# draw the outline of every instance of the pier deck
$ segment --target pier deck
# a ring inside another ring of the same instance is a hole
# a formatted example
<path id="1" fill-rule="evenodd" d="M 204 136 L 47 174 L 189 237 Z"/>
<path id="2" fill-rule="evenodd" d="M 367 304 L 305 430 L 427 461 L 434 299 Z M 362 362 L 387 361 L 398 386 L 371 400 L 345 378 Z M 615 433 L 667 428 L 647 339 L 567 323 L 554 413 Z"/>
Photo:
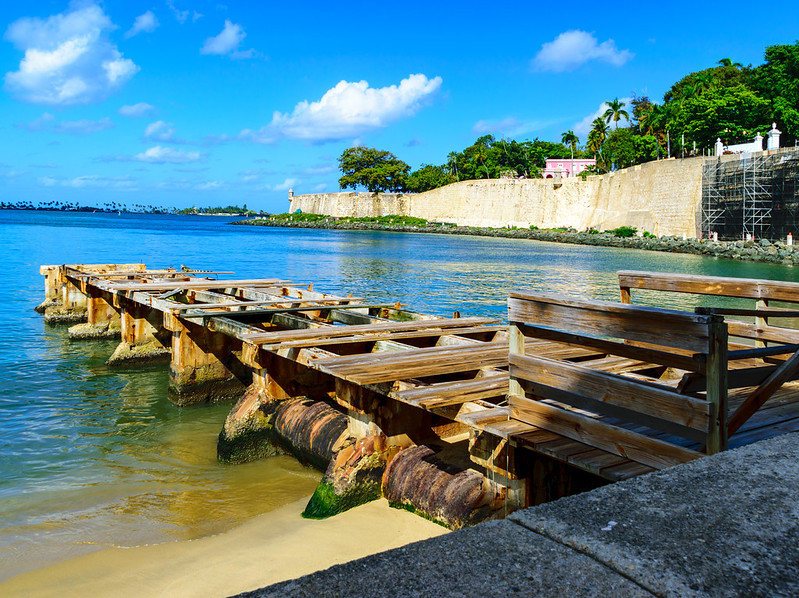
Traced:
<path id="1" fill-rule="evenodd" d="M 799 314 L 767 302 L 799 300 L 799 284 L 727 279 L 725 284 L 702 277 L 620 272 L 622 305 L 533 292 L 511 293 L 509 326 L 494 318 L 472 317 L 440 318 L 404 310 L 402 305 L 366 303 L 362 298 L 316 292 L 311 284 L 278 279 L 217 279 L 222 273 L 168 269 L 150 270 L 135 265 L 43 266 L 48 300 L 59 296 L 67 308 L 79 308 L 84 301 L 89 326 L 107 325 L 116 318 L 123 340 L 130 348 L 158 341 L 171 355 L 171 379 L 178 394 L 208 378 L 216 391 L 224 378 L 232 397 L 251 381 L 279 399 L 296 395 L 297 368 L 315 372 L 328 384 L 303 383 L 302 393 L 334 403 L 352 418 L 374 420 L 389 400 L 433 415 L 433 429 L 451 428 L 451 435 L 470 433 L 469 458 L 489 476 L 500 475 L 508 486 L 527 487 L 526 505 L 533 502 L 530 477 L 536 458 L 544 457 L 608 481 L 621 480 L 784 433 L 799 430 L 798 331 L 784 323 Z M 697 314 L 632 305 L 630 287 L 756 299 L 755 309 L 701 308 Z M 753 324 L 726 318 L 732 315 L 753 316 Z"/>

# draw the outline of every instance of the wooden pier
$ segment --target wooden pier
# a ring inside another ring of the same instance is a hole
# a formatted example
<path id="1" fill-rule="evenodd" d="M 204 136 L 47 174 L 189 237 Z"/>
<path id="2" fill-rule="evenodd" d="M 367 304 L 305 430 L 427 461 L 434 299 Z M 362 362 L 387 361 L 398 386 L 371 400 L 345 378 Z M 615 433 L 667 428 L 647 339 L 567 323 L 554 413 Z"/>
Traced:
<path id="1" fill-rule="evenodd" d="M 169 397 L 178 406 L 225 400 L 237 401 L 220 435 L 219 457 L 235 462 L 265 454 L 264 445 L 278 444 L 327 470 L 307 512 L 322 517 L 381 494 L 456 528 L 522 507 L 660 469 L 799 428 L 799 331 L 792 325 L 799 316 L 799 283 L 633 272 L 619 272 L 621 304 L 550 294 L 541 290 L 513 292 L 509 298 L 509 326 L 491 317 L 440 318 L 408 311 L 398 304 L 372 304 L 360 298 L 316 292 L 311 283 L 274 279 L 224 279 L 221 272 L 147 268 L 140 264 L 44 266 L 46 299 L 41 307 L 51 322 L 85 320 L 69 329 L 72 339 L 120 337 L 120 345 L 108 362 L 116 366 L 158 358 L 170 361 Z M 751 300 L 753 305 L 733 309 L 720 304 L 687 312 L 633 304 L 639 289 Z"/>

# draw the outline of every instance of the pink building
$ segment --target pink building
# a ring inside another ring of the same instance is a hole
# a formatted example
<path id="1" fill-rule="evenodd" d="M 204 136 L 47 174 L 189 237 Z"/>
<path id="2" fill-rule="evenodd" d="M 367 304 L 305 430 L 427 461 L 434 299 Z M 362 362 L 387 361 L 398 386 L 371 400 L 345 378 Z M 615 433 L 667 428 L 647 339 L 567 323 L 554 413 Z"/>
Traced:
<path id="1" fill-rule="evenodd" d="M 555 158 L 546 160 L 546 167 L 541 173 L 544 178 L 556 178 L 556 174 L 560 174 L 561 178 L 566 178 L 576 176 L 587 168 L 596 164 L 596 159 L 583 159 Z"/>

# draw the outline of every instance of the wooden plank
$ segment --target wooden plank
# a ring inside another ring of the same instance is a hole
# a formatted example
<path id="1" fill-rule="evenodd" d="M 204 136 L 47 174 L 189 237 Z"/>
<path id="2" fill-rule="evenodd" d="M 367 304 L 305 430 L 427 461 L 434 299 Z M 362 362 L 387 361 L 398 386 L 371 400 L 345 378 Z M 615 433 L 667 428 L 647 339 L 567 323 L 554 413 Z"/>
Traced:
<path id="1" fill-rule="evenodd" d="M 263 350 L 274 351 L 291 348 L 375 342 L 382 340 L 401 340 L 437 337 L 441 338 L 504 331 L 507 327 L 503 325 L 495 326 L 477 326 L 461 328 L 455 328 L 443 330 L 439 329 L 433 329 L 405 332 L 385 332 L 366 335 L 362 334 L 342 337 L 337 337 L 322 339 L 313 339 L 268 343 L 259 343 Z"/>
<path id="2" fill-rule="evenodd" d="M 566 322 L 570 332 L 595 337 L 608 337 L 646 342 L 662 346 L 675 347 L 706 353 L 708 349 L 707 325 L 712 318 L 722 319 L 720 316 L 708 316 L 663 309 L 600 301 L 589 301 L 561 295 L 512 292 L 508 301 L 509 321 L 527 323 L 561 330 Z"/>
<path id="3" fill-rule="evenodd" d="M 315 306 L 327 306 L 340 304 L 342 300 L 338 299 L 310 300 L 291 297 L 283 297 L 285 298 L 260 301 L 229 301 L 209 303 L 203 303 L 185 304 L 177 305 L 171 309 L 172 313 L 178 314 L 189 310 L 196 309 L 204 310 L 210 308 L 214 308 L 225 309 L 235 307 L 260 307 L 266 305 L 278 305 L 288 303 L 299 303 L 312 304 Z M 346 299 L 347 302 L 354 302 L 362 300 L 362 298 L 353 298 Z"/>
<path id="4" fill-rule="evenodd" d="M 795 303 L 799 302 L 799 283 L 761 279 L 751 279 L 653 272 L 631 271 L 618 271 L 618 275 L 620 287 L 665 291 L 754 299 L 768 299 Z"/>
<path id="5" fill-rule="evenodd" d="M 294 307 L 260 309 L 256 309 L 241 311 L 218 312 L 202 310 L 183 312 L 182 317 L 187 319 L 196 318 L 213 318 L 221 315 L 232 318 L 251 318 L 257 316 L 268 316 L 283 313 L 296 313 L 335 310 L 365 309 L 372 308 L 380 308 L 385 306 L 385 304 L 371 305 L 373 304 L 339 304 L 337 305 Z M 298 300 L 297 302 L 304 303 L 305 301 Z M 286 304 L 292 301 L 285 301 Z"/>
<path id="6" fill-rule="evenodd" d="M 702 457 L 701 453 L 645 436 L 540 402 L 516 395 L 509 395 L 510 405 L 514 412 L 514 418 L 612 453 L 657 469 L 660 469 Z"/>
<path id="7" fill-rule="evenodd" d="M 302 286 L 289 281 L 278 279 L 268 279 L 214 280 L 210 279 L 206 280 L 194 279 L 190 281 L 154 281 L 150 283 L 106 283 L 105 287 L 109 290 L 140 291 L 146 291 L 179 289 L 218 289 L 263 286 L 280 286 L 287 285 Z"/>
<path id="8" fill-rule="evenodd" d="M 629 462 L 622 464 L 605 468 L 602 470 L 601 475 L 606 478 L 615 481 L 620 481 L 655 471 L 656 468 L 649 467 L 633 461 L 629 461 Z"/>
<path id="9" fill-rule="evenodd" d="M 791 344 L 799 344 L 799 330 L 774 326 L 767 326 L 759 327 L 755 324 L 733 320 L 727 320 L 728 330 L 730 336 L 759 340 L 777 342 Z"/>
<path id="10" fill-rule="evenodd" d="M 515 377 L 548 387 L 587 397 L 601 403 L 606 403 L 675 423 L 697 430 L 707 431 L 710 421 L 710 407 L 707 401 L 679 394 L 666 389 L 660 389 L 627 379 L 619 375 L 590 369 L 577 364 L 561 362 L 541 357 L 510 355 L 510 377 Z"/>
<path id="11" fill-rule="evenodd" d="M 467 413 L 461 413 L 456 416 L 456 421 L 480 429 L 487 425 L 502 421 L 506 421 L 510 419 L 510 408 L 504 407 L 500 407 L 488 408 L 476 411 L 472 411 Z"/>
<path id="12" fill-rule="evenodd" d="M 507 345 L 487 342 L 484 346 L 440 347 L 357 356 L 368 361 L 352 361 L 350 357 L 338 357 L 324 360 L 313 364 L 319 370 L 334 376 L 362 385 L 416 378 L 420 378 L 481 369 L 485 367 L 498 367 L 507 363 Z"/>
<path id="13" fill-rule="evenodd" d="M 389 392 L 389 396 L 397 400 L 417 405 L 427 409 L 434 407 L 440 407 L 486 398 L 501 396 L 507 393 L 508 385 L 508 374 L 497 374 L 471 380 L 439 383 L 410 389 Z"/>
<path id="14" fill-rule="evenodd" d="M 246 340 L 253 344 L 266 344 L 270 342 L 284 342 L 296 340 L 313 340 L 353 336 L 359 334 L 369 335 L 374 333 L 397 332 L 416 330 L 428 330 L 454 328 L 487 324 L 495 324 L 500 321 L 495 318 L 472 317 L 455 319 L 441 318 L 430 320 L 399 321 L 383 322 L 372 324 L 328 327 L 322 330 L 314 330 L 269 332 L 253 335 Z"/>
<path id="15" fill-rule="evenodd" d="M 534 325 L 517 323 L 521 331 L 527 336 L 594 348 L 605 353 L 644 361 L 690 371 L 703 372 L 705 367 L 705 359 L 703 354 L 685 355 L 648 347 L 596 338 Z"/>
<path id="16" fill-rule="evenodd" d="M 727 428 L 730 435 L 735 433 L 783 384 L 799 372 L 799 352 L 794 355 L 773 371 L 771 375 L 756 388 L 737 409 L 730 418 Z"/>

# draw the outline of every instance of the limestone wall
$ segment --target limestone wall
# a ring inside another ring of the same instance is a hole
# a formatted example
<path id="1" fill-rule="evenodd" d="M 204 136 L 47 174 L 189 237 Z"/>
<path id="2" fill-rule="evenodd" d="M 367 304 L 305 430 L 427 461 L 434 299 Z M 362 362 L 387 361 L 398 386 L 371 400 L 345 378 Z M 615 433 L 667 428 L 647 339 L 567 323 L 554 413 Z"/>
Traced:
<path id="1" fill-rule="evenodd" d="M 548 228 L 571 227 L 581 230 L 590 227 L 604 230 L 627 225 L 656 234 L 697 236 L 700 213 L 702 157 L 683 160 L 662 160 L 587 179 L 569 178 L 556 185 L 552 179 L 511 180 L 503 179 L 464 181 L 423 193 L 406 195 L 357 193 L 334 193 L 293 196 L 290 210 L 325 214 L 338 217 L 355 216 L 405 215 L 464 226 L 493 227 L 511 226 Z"/>

